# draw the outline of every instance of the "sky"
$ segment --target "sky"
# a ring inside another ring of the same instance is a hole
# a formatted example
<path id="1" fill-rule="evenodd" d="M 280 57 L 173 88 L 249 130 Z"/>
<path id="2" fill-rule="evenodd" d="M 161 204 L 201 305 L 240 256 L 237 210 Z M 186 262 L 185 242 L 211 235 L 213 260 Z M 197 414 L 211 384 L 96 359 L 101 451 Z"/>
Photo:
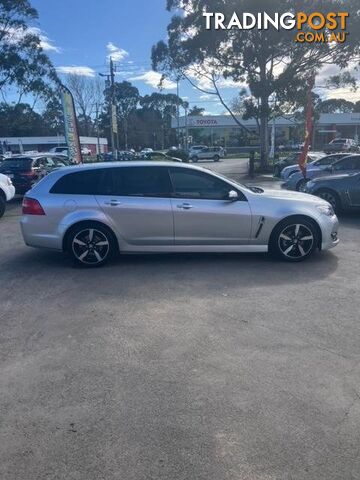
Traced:
<path id="1" fill-rule="evenodd" d="M 167 33 L 166 28 L 172 15 L 166 9 L 166 0 L 31 0 L 32 5 L 38 10 L 39 18 L 33 25 L 41 35 L 43 48 L 49 56 L 60 75 L 73 72 L 95 78 L 100 73 L 107 73 L 109 68 L 109 55 L 116 61 L 116 81 L 128 80 L 136 85 L 142 95 L 149 94 L 157 90 L 160 74 L 152 71 L 150 58 L 152 46 L 159 40 L 166 40 Z M 185 80 L 180 82 L 180 96 L 190 103 L 190 107 L 197 105 L 205 109 L 205 113 L 214 114 L 224 114 L 224 108 L 216 98 L 200 92 Z M 230 80 L 223 80 L 221 90 L 225 101 L 230 102 L 238 93 L 239 85 L 236 89 Z M 333 98 L 345 98 L 356 101 L 359 94 L 340 89 L 341 90 L 328 92 L 327 96 Z M 164 82 L 164 92 L 176 93 L 176 84 L 170 80 Z M 337 72 L 332 66 L 327 66 L 320 76 L 319 81 Z M 319 94 L 323 95 L 325 91 L 321 90 Z"/>
<path id="2" fill-rule="evenodd" d="M 38 10 L 39 20 L 33 25 L 40 30 L 43 37 L 43 46 L 59 73 L 75 72 L 94 77 L 101 73 L 107 73 L 109 54 L 116 61 L 117 81 L 127 80 L 132 82 L 143 95 L 157 91 L 160 75 L 151 70 L 151 48 L 157 41 L 166 39 L 168 25 L 171 15 L 166 9 L 166 0 L 36 0 L 32 0 L 32 5 Z M 186 81 L 180 81 L 180 96 L 189 102 L 191 108 L 195 104 L 204 108 L 209 113 L 223 113 L 223 108 L 216 99 L 207 97 L 193 87 Z M 164 93 L 176 93 L 176 84 L 169 80 L 164 83 Z M 236 90 L 225 88 L 224 97 L 229 100 L 236 96 Z"/>

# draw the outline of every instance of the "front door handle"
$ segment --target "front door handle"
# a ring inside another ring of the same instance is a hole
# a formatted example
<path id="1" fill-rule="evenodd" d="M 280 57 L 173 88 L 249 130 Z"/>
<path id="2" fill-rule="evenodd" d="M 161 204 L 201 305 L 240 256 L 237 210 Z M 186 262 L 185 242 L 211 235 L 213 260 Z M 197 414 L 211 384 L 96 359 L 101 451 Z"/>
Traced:
<path id="1" fill-rule="evenodd" d="M 177 205 L 177 208 L 185 210 L 189 210 L 193 208 L 195 208 L 189 203 L 185 203 Z"/>
<path id="2" fill-rule="evenodd" d="M 105 205 L 116 206 L 118 206 L 122 204 L 122 202 L 115 200 L 109 200 L 111 201 L 105 202 Z"/>

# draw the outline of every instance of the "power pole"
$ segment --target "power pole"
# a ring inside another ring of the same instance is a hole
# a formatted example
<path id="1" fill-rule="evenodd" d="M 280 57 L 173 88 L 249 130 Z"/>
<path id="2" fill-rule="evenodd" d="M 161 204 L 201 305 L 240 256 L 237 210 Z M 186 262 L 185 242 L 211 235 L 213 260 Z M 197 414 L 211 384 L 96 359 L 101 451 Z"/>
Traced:
<path id="1" fill-rule="evenodd" d="M 109 106 L 109 120 L 110 128 L 111 148 L 114 156 L 116 156 L 117 150 L 115 140 L 115 133 L 118 139 L 118 135 L 117 112 L 115 98 L 115 75 L 114 64 L 112 59 L 110 56 L 110 74 L 98 73 L 102 77 L 106 77 L 107 79 L 105 83 L 107 88 L 109 88 L 110 93 Z"/>
<path id="2" fill-rule="evenodd" d="M 178 147 L 181 148 L 180 141 L 180 114 L 179 95 L 179 78 L 178 76 L 176 80 L 177 88 L 177 113 L 176 111 L 177 119 L 177 131 Z"/>
<path id="3" fill-rule="evenodd" d="M 110 86 L 111 108 L 111 117 L 110 121 L 111 127 L 111 139 L 113 155 L 117 156 L 117 146 L 115 142 L 115 133 L 117 137 L 117 113 L 115 99 L 115 85 L 114 66 L 112 58 L 110 56 Z"/>

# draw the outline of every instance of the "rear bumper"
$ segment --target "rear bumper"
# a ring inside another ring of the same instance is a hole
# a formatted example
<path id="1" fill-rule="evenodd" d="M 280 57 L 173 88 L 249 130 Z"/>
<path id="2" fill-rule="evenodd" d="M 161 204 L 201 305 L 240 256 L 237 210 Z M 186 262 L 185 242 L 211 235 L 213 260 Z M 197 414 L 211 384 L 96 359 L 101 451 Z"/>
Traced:
<path id="1" fill-rule="evenodd" d="M 57 231 L 53 229 L 46 216 L 23 215 L 20 221 L 20 225 L 23 238 L 26 245 L 31 247 L 42 248 L 53 250 L 62 251 L 62 238 Z"/>

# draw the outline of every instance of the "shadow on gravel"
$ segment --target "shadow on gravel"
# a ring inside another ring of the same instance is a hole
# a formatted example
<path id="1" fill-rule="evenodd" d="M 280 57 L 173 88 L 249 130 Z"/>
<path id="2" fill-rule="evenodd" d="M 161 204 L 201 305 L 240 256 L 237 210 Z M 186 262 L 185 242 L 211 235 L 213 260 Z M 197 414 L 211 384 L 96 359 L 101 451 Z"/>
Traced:
<path id="1" fill-rule="evenodd" d="M 286 285 L 317 282 L 328 277 L 338 268 L 338 258 L 333 252 L 319 252 L 307 261 L 299 264 L 290 264 L 276 259 L 266 254 L 193 254 L 121 255 L 109 264 L 101 268 L 91 269 L 75 266 L 67 256 L 60 253 L 48 252 L 29 249 L 15 253 L 2 263 L 0 278 L 19 277 L 25 278 L 34 276 L 45 284 L 47 278 L 56 278 L 58 283 L 66 283 L 68 279 L 72 281 L 86 282 L 101 290 L 102 285 L 107 286 L 113 282 L 115 286 L 122 283 L 134 286 L 146 283 L 152 288 L 157 288 L 151 283 L 156 281 L 158 287 L 175 290 L 200 285 L 206 285 L 208 289 L 216 289 L 220 287 L 235 288 L 244 287 L 248 288 L 266 285 Z"/>

